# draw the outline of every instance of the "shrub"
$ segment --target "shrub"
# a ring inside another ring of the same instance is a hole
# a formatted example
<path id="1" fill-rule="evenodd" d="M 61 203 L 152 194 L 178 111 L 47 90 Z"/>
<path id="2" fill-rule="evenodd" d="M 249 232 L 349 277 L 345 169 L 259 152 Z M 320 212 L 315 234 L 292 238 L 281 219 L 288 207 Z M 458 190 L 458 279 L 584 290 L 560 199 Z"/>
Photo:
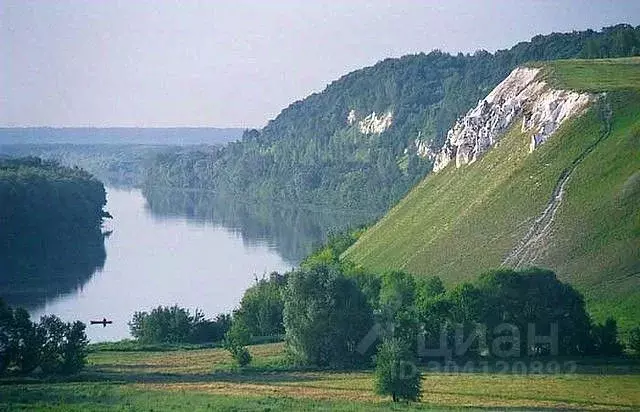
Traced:
<path id="1" fill-rule="evenodd" d="M 385 338 L 379 347 L 375 359 L 376 364 L 375 375 L 375 392 L 381 395 L 391 395 L 394 402 L 397 402 L 402 399 L 416 401 L 420 399 L 421 393 L 421 374 L 415 365 L 415 359 L 407 343 L 398 338 Z"/>
<path id="2" fill-rule="evenodd" d="M 286 285 L 286 275 L 282 275 L 276 272 L 272 272 L 268 278 L 256 280 L 256 284 L 246 290 L 240 303 L 240 307 L 234 314 L 234 319 L 242 321 L 251 336 L 272 336 L 284 334 L 283 315 L 284 301 L 282 293 Z"/>
<path id="3" fill-rule="evenodd" d="M 131 335 L 140 342 L 153 344 L 162 343 L 200 343 L 221 341 L 230 326 L 230 315 L 218 315 L 214 320 L 206 319 L 203 313 L 197 309 L 193 316 L 189 310 L 175 305 L 171 307 L 158 306 L 150 312 L 135 312 L 129 324 Z"/>
<path id="4" fill-rule="evenodd" d="M 41 330 L 35 323 L 30 320 L 30 316 L 27 311 L 21 308 L 14 309 L 13 324 L 10 334 L 10 347 L 11 355 L 10 363 L 13 363 L 21 373 L 29 373 L 41 364 L 43 340 Z"/>
<path id="5" fill-rule="evenodd" d="M 635 326 L 637 327 L 632 328 L 629 333 L 629 342 L 628 347 L 632 350 L 638 355 L 640 355 L 640 326 Z"/>
<path id="6" fill-rule="evenodd" d="M 66 340 L 62 347 L 62 357 L 63 359 L 61 372 L 69 374 L 77 372 L 84 368 L 86 364 L 87 350 L 88 340 L 85 332 L 86 326 L 84 323 L 77 321 L 72 324 L 67 326 Z"/>
<path id="7" fill-rule="evenodd" d="M 251 362 L 252 358 L 247 348 L 232 340 L 225 340 L 225 347 L 231 354 L 233 358 L 239 366 L 243 367 L 247 365 Z"/>
<path id="8" fill-rule="evenodd" d="M 617 322 L 612 318 L 607 318 L 603 324 L 594 325 L 592 329 L 592 339 L 594 348 L 594 354 L 608 356 L 615 356 L 620 355 L 623 351 L 623 346 L 618 339 Z"/>
<path id="9" fill-rule="evenodd" d="M 62 354 L 65 335 L 67 334 L 65 323 L 61 321 L 58 317 L 51 315 L 42 317 L 38 329 L 41 334 L 43 339 L 41 365 L 43 371 L 47 373 L 60 372 L 62 368 L 61 366 L 63 361 Z"/>
<path id="10" fill-rule="evenodd" d="M 242 319 L 235 319 L 230 329 L 225 336 L 224 342 L 224 346 L 230 353 L 239 366 L 243 367 L 250 363 L 252 359 L 250 354 L 246 348 L 245 345 L 249 344 L 251 336 L 247 328 Z"/>

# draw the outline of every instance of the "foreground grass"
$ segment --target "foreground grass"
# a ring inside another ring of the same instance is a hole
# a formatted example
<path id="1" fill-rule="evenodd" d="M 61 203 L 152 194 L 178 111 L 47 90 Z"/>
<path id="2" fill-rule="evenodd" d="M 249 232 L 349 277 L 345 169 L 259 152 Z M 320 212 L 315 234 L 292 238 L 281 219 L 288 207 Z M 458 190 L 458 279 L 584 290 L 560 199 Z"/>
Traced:
<path id="1" fill-rule="evenodd" d="M 526 409 L 539 408 L 554 409 L 631 410 L 640 408 L 640 367 L 606 363 L 578 366 L 577 373 L 549 375 L 540 374 L 460 373 L 424 372 L 424 396 L 420 403 L 394 405 L 389 399 L 373 394 L 373 374 L 369 370 L 354 372 L 296 370 L 285 367 L 282 343 L 251 346 L 255 362 L 251 368 L 237 370 L 226 352 L 220 349 L 183 350 L 156 352 L 91 352 L 87 370 L 70 380 L 45 383 L 36 380 L 7 382 L 0 386 L 0 410 L 185 410 L 284 411 L 315 410 L 360 411 L 455 409 L 463 408 Z"/>

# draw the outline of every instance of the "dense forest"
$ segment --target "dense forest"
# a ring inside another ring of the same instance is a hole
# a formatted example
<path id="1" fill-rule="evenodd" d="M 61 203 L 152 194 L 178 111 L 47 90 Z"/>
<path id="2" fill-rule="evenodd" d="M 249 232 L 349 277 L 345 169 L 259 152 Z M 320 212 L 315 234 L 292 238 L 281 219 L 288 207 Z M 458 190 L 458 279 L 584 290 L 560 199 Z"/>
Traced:
<path id="1" fill-rule="evenodd" d="M 526 62 L 555 59 L 629 56 L 640 54 L 640 28 L 622 24 L 606 28 L 599 32 L 593 30 L 537 36 L 510 49 L 494 52 L 478 51 L 473 54 L 452 55 L 438 51 L 384 60 L 373 66 L 350 73 L 332 83 L 324 90 L 292 104 L 261 130 L 247 130 L 240 141 L 219 149 L 206 151 L 192 150 L 159 155 L 148 169 L 145 181 L 147 185 L 208 189 L 227 194 L 286 202 L 328 204 L 335 208 L 360 207 L 383 211 L 395 202 L 432 168 L 432 152 L 440 147 L 447 131 L 456 119 L 483 97 L 515 67 Z"/>
<path id="2" fill-rule="evenodd" d="M 102 183 L 81 169 L 64 167 L 55 162 L 32 158 L 0 159 L 0 293 L 9 303 L 32 307 L 43 303 L 47 298 L 71 291 L 86 281 L 96 269 L 103 266 L 106 256 L 101 225 L 104 218 L 110 216 L 103 209 L 106 203 L 106 194 Z"/>

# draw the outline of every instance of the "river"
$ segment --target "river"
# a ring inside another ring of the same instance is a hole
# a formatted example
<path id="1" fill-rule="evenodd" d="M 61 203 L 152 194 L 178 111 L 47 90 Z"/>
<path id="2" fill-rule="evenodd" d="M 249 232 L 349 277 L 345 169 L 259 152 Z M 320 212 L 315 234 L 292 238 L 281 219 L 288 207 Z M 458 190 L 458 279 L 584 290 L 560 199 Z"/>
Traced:
<path id="1" fill-rule="evenodd" d="M 95 273 L 88 281 L 69 293 L 48 300 L 43 307 L 32 310 L 32 316 L 37 319 L 43 314 L 55 314 L 68 321 L 79 319 L 88 324 L 90 320 L 106 318 L 114 322 L 106 327 L 88 325 L 87 334 L 92 342 L 116 340 L 129 337 L 128 322 L 135 311 L 148 310 L 158 305 L 178 305 L 192 309 L 201 308 L 208 316 L 232 310 L 238 303 L 245 289 L 254 282 L 255 277 L 274 271 L 283 271 L 291 268 L 291 262 L 287 263 L 267 241 L 249 244 L 236 232 L 213 223 L 179 216 L 163 217 L 155 216 L 147 206 L 147 202 L 139 190 L 122 190 L 107 188 L 107 208 L 114 218 L 105 222 L 105 229 L 113 232 L 104 240 L 107 256 L 103 268 Z"/>
<path id="2" fill-rule="evenodd" d="M 324 211 L 287 208 L 278 205 L 248 204 L 229 199 L 217 199 L 210 193 L 193 191 L 121 189 L 107 188 L 107 209 L 114 217 L 105 222 L 104 229 L 112 232 L 105 240 L 106 258 L 101 268 L 78 279 L 74 286 L 46 292 L 29 299 L 35 306 L 28 308 L 34 320 L 45 314 L 56 314 L 66 321 L 80 320 L 87 323 L 87 334 L 92 342 L 112 341 L 130 337 L 127 323 L 135 311 L 149 310 L 157 306 L 178 304 L 191 310 L 200 309 L 209 317 L 232 310 L 238 305 L 243 293 L 256 279 L 273 271 L 286 271 L 291 269 L 308 253 L 325 239 L 328 232 L 363 223 L 371 218 L 370 214 L 342 215 Z M 89 321 L 104 319 L 113 321 L 112 325 L 89 325 Z"/>

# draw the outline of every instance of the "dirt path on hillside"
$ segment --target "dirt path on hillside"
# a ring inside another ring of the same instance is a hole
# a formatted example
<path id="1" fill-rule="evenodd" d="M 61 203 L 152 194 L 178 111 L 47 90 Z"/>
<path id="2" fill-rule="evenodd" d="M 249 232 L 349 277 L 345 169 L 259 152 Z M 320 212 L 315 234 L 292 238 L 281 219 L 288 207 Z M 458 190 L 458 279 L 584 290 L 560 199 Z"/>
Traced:
<path id="1" fill-rule="evenodd" d="M 575 170 L 584 159 L 594 150 L 596 146 L 610 134 L 611 130 L 611 121 L 612 113 L 610 105 L 606 100 L 606 96 L 602 97 L 600 116 L 603 124 L 601 133 L 597 140 L 583 151 L 571 164 L 568 168 L 564 169 L 560 175 L 552 192 L 551 197 L 542 213 L 538 216 L 525 235 L 511 252 L 502 262 L 501 266 L 507 266 L 518 268 L 534 263 L 540 256 L 547 244 L 556 213 L 561 205 L 565 192 L 566 186 L 572 175 Z"/>

